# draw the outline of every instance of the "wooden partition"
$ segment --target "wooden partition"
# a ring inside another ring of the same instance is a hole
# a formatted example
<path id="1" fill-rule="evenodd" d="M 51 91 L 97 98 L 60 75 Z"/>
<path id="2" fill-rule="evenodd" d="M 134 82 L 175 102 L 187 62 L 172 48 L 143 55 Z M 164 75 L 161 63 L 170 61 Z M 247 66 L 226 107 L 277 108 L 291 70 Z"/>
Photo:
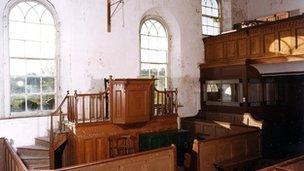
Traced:
<path id="1" fill-rule="evenodd" d="M 172 147 L 163 148 L 135 154 L 114 158 L 105 160 L 98 162 L 75 166 L 61 169 L 57 169 L 57 171 L 95 171 L 99 170 L 112 171 L 116 171 L 120 170 L 125 171 L 162 171 L 160 170 L 168 171 L 176 171 L 176 150 L 175 146 L 170 146 Z"/>
<path id="2" fill-rule="evenodd" d="M 11 146 L 7 141 L 6 139 L 2 138 L 0 140 L 0 170 L 3 171 L 27 171 L 27 169 L 17 154 Z"/>

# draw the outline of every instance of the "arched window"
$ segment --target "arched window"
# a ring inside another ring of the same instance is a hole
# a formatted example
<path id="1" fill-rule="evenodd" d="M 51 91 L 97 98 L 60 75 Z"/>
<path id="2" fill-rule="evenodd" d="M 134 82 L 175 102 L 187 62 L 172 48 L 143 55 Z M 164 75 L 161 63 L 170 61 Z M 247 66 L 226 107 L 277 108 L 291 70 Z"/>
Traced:
<path id="1" fill-rule="evenodd" d="M 9 12 L 8 24 L 9 30 L 9 48 L 10 74 L 10 109 L 11 113 L 25 113 L 27 112 L 31 114 L 54 109 L 55 105 L 56 85 L 56 77 L 57 73 L 56 68 L 56 30 L 53 16 L 49 10 L 42 4 L 36 1 L 29 1 L 27 0 L 14 5 Z"/>
<path id="2" fill-rule="evenodd" d="M 216 35 L 220 34 L 220 14 L 219 10 L 220 10 L 217 0 L 202 0 L 202 31 L 203 35 Z"/>
<path id="3" fill-rule="evenodd" d="M 140 61 L 140 75 L 143 77 L 149 77 L 154 76 L 158 79 L 156 82 L 156 87 L 161 90 L 168 87 L 168 34 L 166 29 L 163 24 L 159 21 L 155 19 L 146 19 L 142 24 L 140 30 L 140 42 L 141 56 Z"/>

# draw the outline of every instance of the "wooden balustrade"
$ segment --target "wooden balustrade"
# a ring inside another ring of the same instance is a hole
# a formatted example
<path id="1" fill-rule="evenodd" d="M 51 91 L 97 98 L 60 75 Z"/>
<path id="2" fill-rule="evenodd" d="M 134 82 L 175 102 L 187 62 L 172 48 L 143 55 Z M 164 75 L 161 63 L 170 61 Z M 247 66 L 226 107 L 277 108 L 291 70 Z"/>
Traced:
<path id="1" fill-rule="evenodd" d="M 19 157 L 15 151 L 5 138 L 0 138 L 0 170 L 3 171 L 26 171 L 28 170 Z"/>
<path id="2" fill-rule="evenodd" d="M 155 89 L 155 93 L 153 111 L 153 117 L 158 116 L 177 115 L 178 113 L 178 108 L 177 93 L 178 93 L 177 89 L 174 91 L 169 91 L 165 89 L 164 91 L 160 91 Z"/>

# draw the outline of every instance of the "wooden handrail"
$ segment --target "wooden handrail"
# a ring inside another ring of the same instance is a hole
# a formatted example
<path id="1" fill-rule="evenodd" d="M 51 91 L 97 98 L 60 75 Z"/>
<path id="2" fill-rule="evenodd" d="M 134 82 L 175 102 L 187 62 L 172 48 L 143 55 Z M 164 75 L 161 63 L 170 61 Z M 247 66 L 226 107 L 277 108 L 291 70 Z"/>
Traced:
<path id="1" fill-rule="evenodd" d="M 0 145 L 3 147 L 0 147 L 0 148 L 4 148 L 3 149 L 4 154 L 0 154 L 1 155 L 3 155 L 4 163 L 4 171 L 25 171 L 29 170 L 27 168 L 22 161 L 13 148 L 8 142 L 7 139 L 3 138 L 0 138 Z M 1 162 L 0 165 L 2 164 Z M 1 156 L 0 158 L 2 158 Z"/>

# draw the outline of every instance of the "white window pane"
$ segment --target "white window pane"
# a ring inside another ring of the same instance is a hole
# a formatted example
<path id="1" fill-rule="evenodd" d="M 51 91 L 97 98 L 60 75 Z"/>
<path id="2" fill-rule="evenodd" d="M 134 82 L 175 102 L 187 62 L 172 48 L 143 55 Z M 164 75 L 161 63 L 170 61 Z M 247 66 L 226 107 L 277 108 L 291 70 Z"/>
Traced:
<path id="1" fill-rule="evenodd" d="M 56 71 L 55 65 L 55 61 L 53 60 L 42 60 L 41 63 L 41 75 L 46 76 L 55 76 L 55 69 Z"/>
<path id="2" fill-rule="evenodd" d="M 211 8 L 206 8 L 206 15 L 212 15 L 212 13 Z"/>
<path id="3" fill-rule="evenodd" d="M 12 9 L 9 14 L 9 20 L 20 21 L 24 21 L 24 16 L 20 8 L 16 7 Z"/>
<path id="4" fill-rule="evenodd" d="M 42 68 L 40 60 L 27 60 L 27 66 L 26 64 L 27 71 L 27 75 L 30 76 L 41 76 L 41 66 Z"/>
<path id="5" fill-rule="evenodd" d="M 34 10 L 37 14 L 39 18 L 40 19 L 46 9 L 45 7 L 39 4 L 37 6 L 36 4 L 32 10 Z"/>
<path id="6" fill-rule="evenodd" d="M 212 9 L 212 16 L 217 17 L 218 17 L 218 13 L 219 13 L 217 9 Z"/>
<path id="7" fill-rule="evenodd" d="M 26 60 L 18 59 L 11 59 L 10 62 L 10 75 L 13 76 L 24 76 L 26 72 Z"/>
<path id="8" fill-rule="evenodd" d="M 27 77 L 26 81 L 26 85 L 27 93 L 41 93 L 41 78 L 39 77 Z"/>
<path id="9" fill-rule="evenodd" d="M 166 77 L 167 75 L 167 65 L 163 64 L 164 65 L 159 65 L 158 70 L 158 77 Z"/>
<path id="10" fill-rule="evenodd" d="M 11 104 L 10 109 L 11 107 L 11 112 L 21 112 L 25 111 L 25 96 L 20 95 L 18 96 L 12 96 L 11 99 Z"/>
<path id="11" fill-rule="evenodd" d="M 40 25 L 36 24 L 25 24 L 25 39 L 28 40 L 40 41 Z"/>
<path id="12" fill-rule="evenodd" d="M 47 9 L 43 14 L 41 18 L 41 23 L 46 24 L 54 25 L 54 20 L 52 15 Z"/>
<path id="13" fill-rule="evenodd" d="M 149 31 L 149 35 L 155 36 L 159 36 L 158 35 L 157 29 L 155 25 L 152 25 Z"/>
<path id="14" fill-rule="evenodd" d="M 164 28 L 162 26 L 160 27 L 158 33 L 159 31 L 159 36 L 162 37 L 167 37 L 167 34 Z"/>
<path id="15" fill-rule="evenodd" d="M 55 33 L 55 28 L 54 26 L 46 25 L 41 25 L 41 41 L 53 42 L 55 41 L 56 31 Z"/>
<path id="16" fill-rule="evenodd" d="M 55 47 L 55 43 L 41 43 L 41 58 L 55 59 L 55 53 L 56 49 Z"/>
<path id="17" fill-rule="evenodd" d="M 13 8 L 20 8 L 21 9 L 23 14 L 25 15 L 28 11 L 29 9 L 30 11 L 31 6 L 26 2 L 22 2 L 20 3 L 15 7 Z"/>
<path id="18" fill-rule="evenodd" d="M 40 95 L 31 95 L 27 97 L 27 107 L 28 111 L 35 111 L 40 110 L 41 103 L 40 99 Z"/>
<path id="19" fill-rule="evenodd" d="M 25 57 L 34 58 L 40 58 L 41 54 L 40 56 L 40 48 L 41 50 L 40 43 L 38 42 L 34 42 L 29 41 L 25 42 Z"/>
<path id="20" fill-rule="evenodd" d="M 11 21 L 9 23 L 9 38 L 12 39 L 23 39 L 21 40 L 25 39 L 25 24 L 21 22 L 17 22 Z"/>
<path id="21" fill-rule="evenodd" d="M 158 63 L 166 63 L 167 61 L 167 52 L 165 51 L 160 51 L 150 50 L 150 57 L 149 55 L 150 59 L 149 62 Z"/>
<path id="22" fill-rule="evenodd" d="M 141 48 L 149 48 L 149 37 L 144 35 L 141 35 Z"/>
<path id="23" fill-rule="evenodd" d="M 141 71 L 140 75 L 145 77 L 149 77 L 150 76 L 149 72 L 150 66 L 149 68 L 149 64 L 141 64 Z"/>
<path id="24" fill-rule="evenodd" d="M 43 110 L 53 110 L 55 107 L 55 97 L 52 93 L 52 95 L 42 95 L 42 104 Z"/>
<path id="25" fill-rule="evenodd" d="M 141 28 L 141 34 L 148 35 L 148 28 L 146 23 L 144 23 Z"/>
<path id="26" fill-rule="evenodd" d="M 163 50 L 167 50 L 168 48 L 168 39 L 166 38 L 159 38 L 158 41 L 158 48 L 157 49 Z"/>
<path id="27" fill-rule="evenodd" d="M 10 57 L 24 57 L 25 53 L 25 46 L 24 41 L 12 40 L 8 41 L 10 42 L 9 47 L 9 53 Z"/>
<path id="28" fill-rule="evenodd" d="M 149 58 L 150 60 L 149 55 L 149 50 L 141 49 L 141 62 L 150 62 L 150 61 Z"/>
<path id="29" fill-rule="evenodd" d="M 213 9 L 214 8 L 218 8 L 218 4 L 216 0 L 212 0 Z"/>
<path id="30" fill-rule="evenodd" d="M 43 77 L 42 80 L 42 92 L 45 93 L 51 93 L 55 92 L 55 78 L 53 77 Z"/>
<path id="31" fill-rule="evenodd" d="M 36 9 L 31 8 L 28 12 L 26 16 L 25 17 L 25 21 L 28 23 L 40 23 L 40 18 L 36 11 L 34 10 Z"/>
<path id="32" fill-rule="evenodd" d="M 14 94 L 21 94 L 25 93 L 25 77 L 23 76 L 14 76 L 12 77 L 11 77 L 10 81 L 11 93 Z"/>
<path id="33" fill-rule="evenodd" d="M 149 48 L 152 49 L 158 49 L 158 37 L 149 37 Z"/>

